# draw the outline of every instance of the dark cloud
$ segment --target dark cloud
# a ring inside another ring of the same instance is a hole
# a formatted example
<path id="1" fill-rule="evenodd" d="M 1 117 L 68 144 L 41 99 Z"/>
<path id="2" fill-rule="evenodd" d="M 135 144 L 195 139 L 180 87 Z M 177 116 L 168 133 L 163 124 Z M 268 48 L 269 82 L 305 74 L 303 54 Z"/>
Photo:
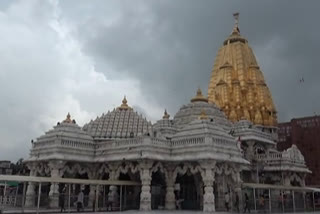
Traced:
<path id="1" fill-rule="evenodd" d="M 165 107 L 172 115 L 195 94 L 196 88 L 201 87 L 206 93 L 215 55 L 225 39 L 230 33 L 233 27 L 232 12 L 240 12 L 240 24 L 241 34 L 246 37 L 254 51 L 274 99 L 281 121 L 320 112 L 319 88 L 320 76 L 319 69 L 320 31 L 318 25 L 318 15 L 319 1 L 256 1 L 168 0 L 133 0 L 51 1 L 32 0 L 28 1 L 0 1 L 1 40 L 0 45 L 0 83 L 1 87 L 0 96 L 0 135 L 3 142 L 0 153 L 1 158 L 15 159 L 27 156 L 31 138 L 35 139 L 64 118 L 68 110 L 81 126 L 92 118 L 120 105 L 123 95 L 127 95 L 128 103 L 150 120 L 161 119 Z M 305 83 L 298 83 L 303 76 Z"/>
<path id="2" fill-rule="evenodd" d="M 106 74 L 113 78 L 122 78 L 128 76 L 139 79 L 146 97 L 152 97 L 161 105 L 167 106 L 173 113 L 194 94 L 196 88 L 200 86 L 206 92 L 214 59 L 219 47 L 232 30 L 233 24 L 232 13 L 236 11 L 240 12 L 240 27 L 242 35 L 247 38 L 256 55 L 272 94 L 279 113 L 279 121 L 288 120 L 293 117 L 311 115 L 315 112 L 319 111 L 320 103 L 319 99 L 315 99 L 318 95 L 320 75 L 317 69 L 319 65 L 319 41 L 320 31 L 317 26 L 318 22 L 317 11 L 320 5 L 319 1 L 308 1 L 308 3 L 300 1 L 266 1 L 262 2 L 242 1 L 205 1 L 178 0 L 174 1 L 143 1 L 144 8 L 143 12 L 132 2 L 127 2 L 122 14 L 113 24 L 108 25 L 98 16 L 87 20 L 86 27 L 80 30 L 84 33 L 80 36 L 85 45 L 85 50 L 94 57 L 98 72 L 104 72 L 105 65 L 114 67 L 114 73 Z M 299 80 L 303 76 L 306 82 L 299 85 Z"/>

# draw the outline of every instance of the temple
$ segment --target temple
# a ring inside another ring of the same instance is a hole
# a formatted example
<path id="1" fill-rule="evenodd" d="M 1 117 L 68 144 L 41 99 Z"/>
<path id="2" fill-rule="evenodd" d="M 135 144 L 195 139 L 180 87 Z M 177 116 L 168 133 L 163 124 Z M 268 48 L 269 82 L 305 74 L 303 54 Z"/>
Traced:
<path id="1" fill-rule="evenodd" d="M 243 184 L 263 184 L 304 187 L 306 174 L 310 173 L 300 152 L 295 145 L 282 152 L 277 151 L 276 146 L 276 112 L 271 95 L 248 41 L 240 35 L 237 18 L 236 23 L 230 36 L 225 40 L 216 57 L 209 85 L 208 98 L 198 89 L 194 97 L 190 97 L 190 102 L 183 105 L 171 119 L 166 109 L 162 118 L 153 123 L 135 111 L 125 97 L 118 107 L 105 113 L 81 127 L 68 114 L 66 118 L 34 141 L 27 162 L 31 176 L 42 176 L 54 178 L 77 178 L 97 180 L 127 180 L 139 182 L 139 186 L 128 187 L 123 194 L 127 196 L 125 209 L 136 209 L 143 210 L 162 209 L 173 210 L 177 208 L 177 201 L 180 201 L 179 208 L 187 210 L 202 210 L 207 213 L 225 209 L 224 194 L 229 193 L 233 199 L 238 195 L 242 199 Z M 69 191 L 75 195 L 83 189 L 87 198 L 87 206 L 92 206 L 97 191 L 105 196 L 110 192 L 118 195 L 120 190 L 113 186 L 104 190 L 98 189 L 96 185 L 73 185 Z M 49 207 L 57 207 L 59 194 L 63 188 L 62 184 L 50 183 L 48 187 Z M 30 181 L 27 190 L 26 206 L 34 206 L 36 185 Z"/>

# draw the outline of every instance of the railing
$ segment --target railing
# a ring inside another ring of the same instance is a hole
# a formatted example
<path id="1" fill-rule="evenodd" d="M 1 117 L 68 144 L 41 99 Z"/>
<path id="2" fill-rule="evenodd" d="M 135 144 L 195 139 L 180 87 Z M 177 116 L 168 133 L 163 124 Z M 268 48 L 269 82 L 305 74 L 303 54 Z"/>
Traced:
<path id="1" fill-rule="evenodd" d="M 204 144 L 205 140 L 205 138 L 204 137 L 200 137 L 198 138 L 194 138 L 179 140 L 172 141 L 172 146 L 178 146 L 193 145 Z"/>
<path id="2" fill-rule="evenodd" d="M 252 129 L 248 129 L 244 130 L 236 130 L 238 131 L 237 134 L 241 136 L 249 135 L 252 134 L 259 137 L 268 139 L 269 140 L 273 140 L 273 137 L 271 133 L 266 133 L 258 130 Z"/>
<path id="3" fill-rule="evenodd" d="M 70 147 L 83 148 L 87 148 L 94 149 L 95 147 L 96 146 L 92 143 L 86 142 L 81 142 L 69 140 L 61 140 L 61 141 L 60 145 Z"/>
<path id="4" fill-rule="evenodd" d="M 160 145 L 164 146 L 171 147 L 172 143 L 171 141 L 165 140 L 154 138 L 152 138 L 151 141 L 152 144 L 155 145 Z"/>
<path id="5" fill-rule="evenodd" d="M 55 143 L 55 141 L 54 140 L 51 140 L 47 141 L 37 142 L 33 143 L 33 148 L 39 148 L 46 147 Z"/>
<path id="6" fill-rule="evenodd" d="M 15 206 L 17 202 L 17 197 L 15 196 L 4 196 L 6 197 L 0 196 L 0 205 L 11 206 Z"/>
<path id="7" fill-rule="evenodd" d="M 281 161 L 283 163 L 288 163 L 303 164 L 304 166 L 305 162 L 299 160 L 293 159 L 289 157 L 284 156 L 283 153 L 279 152 L 279 153 L 261 154 L 255 156 L 256 160 L 261 161 L 263 161 L 269 163 L 269 164 L 274 163 L 280 163 L 281 165 Z"/>

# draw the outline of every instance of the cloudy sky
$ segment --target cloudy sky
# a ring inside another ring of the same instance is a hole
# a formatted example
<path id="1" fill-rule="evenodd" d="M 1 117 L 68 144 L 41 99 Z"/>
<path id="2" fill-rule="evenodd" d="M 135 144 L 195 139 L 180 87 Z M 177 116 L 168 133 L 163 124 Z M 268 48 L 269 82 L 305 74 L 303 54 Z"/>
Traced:
<path id="1" fill-rule="evenodd" d="M 255 53 L 273 96 L 278 112 L 279 121 L 287 121 L 294 117 L 313 115 L 320 112 L 320 70 L 320 54 L 319 1 L 256 1 L 168 0 L 90 0 L 46 1 L 42 0 L 12 1 L 1 0 L 0 5 L 0 139 L 1 144 L 0 159 L 15 160 L 20 157 L 27 158 L 30 147 L 30 140 L 36 138 L 64 118 L 69 111 L 80 126 L 91 119 L 118 106 L 126 94 L 129 104 L 145 114 L 149 120 L 155 121 L 160 118 L 165 107 L 172 116 L 181 105 L 188 102 L 199 86 L 206 93 L 211 70 L 216 53 L 224 40 L 231 32 L 234 22 L 232 12 L 240 12 L 240 27 L 242 35 L 247 38 Z M 305 82 L 300 84 L 299 79 L 303 77 Z"/>

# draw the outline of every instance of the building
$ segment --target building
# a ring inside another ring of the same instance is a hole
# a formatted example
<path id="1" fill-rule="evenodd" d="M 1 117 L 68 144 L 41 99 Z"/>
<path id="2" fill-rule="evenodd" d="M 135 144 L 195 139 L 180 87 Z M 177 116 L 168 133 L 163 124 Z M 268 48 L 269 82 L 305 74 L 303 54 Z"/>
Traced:
<path id="1" fill-rule="evenodd" d="M 312 117 L 297 118 L 285 123 L 279 123 L 278 128 L 279 126 L 278 136 L 279 134 L 279 141 L 277 145 L 278 149 L 282 151 L 292 146 L 292 145 L 296 145 L 304 156 L 307 164 L 312 173 L 307 175 L 306 180 L 306 185 L 316 186 L 320 187 L 320 162 L 319 158 L 320 152 L 320 116 L 310 116 Z"/>
<path id="2" fill-rule="evenodd" d="M 11 166 L 11 162 L 6 160 L 2 160 L 4 161 L 0 161 L 0 175 L 11 175 L 13 171 L 12 167 Z"/>
<path id="3" fill-rule="evenodd" d="M 276 115 L 270 94 L 255 61 L 253 65 L 253 71 L 242 70 L 254 56 L 252 50 L 248 56 L 247 52 L 250 48 L 246 39 L 241 36 L 237 22 L 235 28 L 223 44 L 222 50 L 227 50 L 234 54 L 236 58 L 221 57 L 221 51 L 219 51 L 215 65 L 226 65 L 228 69 L 222 66 L 218 72 L 214 67 L 209 86 L 209 102 L 199 89 L 189 103 L 182 105 L 178 112 L 171 118 L 166 110 L 163 117 L 153 124 L 130 107 L 125 96 L 120 106 L 105 113 L 80 128 L 68 113 L 66 118 L 33 142 L 29 158 L 26 162 L 30 170 L 30 176 L 43 176 L 71 178 L 120 180 L 128 180 L 140 182 L 141 186 L 131 188 L 126 190 L 125 195 L 130 195 L 131 208 L 143 210 L 160 209 L 167 209 L 172 210 L 176 208 L 176 202 L 182 199 L 181 208 L 211 212 L 224 209 L 224 196 L 227 191 L 234 197 L 239 194 L 243 183 L 260 183 L 305 186 L 304 179 L 309 171 L 305 164 L 304 158 L 295 145 L 282 152 L 276 151 L 276 134 L 274 126 L 276 122 Z M 217 87 L 221 81 L 216 82 L 216 76 L 227 76 L 232 73 L 232 81 L 234 94 L 230 98 L 230 109 L 213 99 L 226 96 L 226 90 L 229 86 Z M 253 79 L 245 84 L 251 89 L 252 96 L 260 96 L 251 113 L 250 100 L 243 104 L 237 95 L 244 90 L 241 78 L 249 78 Z M 58 196 L 62 187 L 52 182 L 48 195 L 51 208 L 58 206 Z M 29 183 L 27 190 L 26 206 L 34 206 L 35 183 Z M 85 193 L 89 198 L 88 205 L 92 205 L 95 197 L 96 185 L 85 186 Z M 119 190 L 111 186 L 108 191 L 115 195 Z M 69 191 L 76 193 L 82 189 L 78 185 Z M 232 62 L 237 59 L 235 67 Z M 236 114 L 234 107 L 240 111 Z M 244 57 L 238 60 L 237 55 Z"/>

